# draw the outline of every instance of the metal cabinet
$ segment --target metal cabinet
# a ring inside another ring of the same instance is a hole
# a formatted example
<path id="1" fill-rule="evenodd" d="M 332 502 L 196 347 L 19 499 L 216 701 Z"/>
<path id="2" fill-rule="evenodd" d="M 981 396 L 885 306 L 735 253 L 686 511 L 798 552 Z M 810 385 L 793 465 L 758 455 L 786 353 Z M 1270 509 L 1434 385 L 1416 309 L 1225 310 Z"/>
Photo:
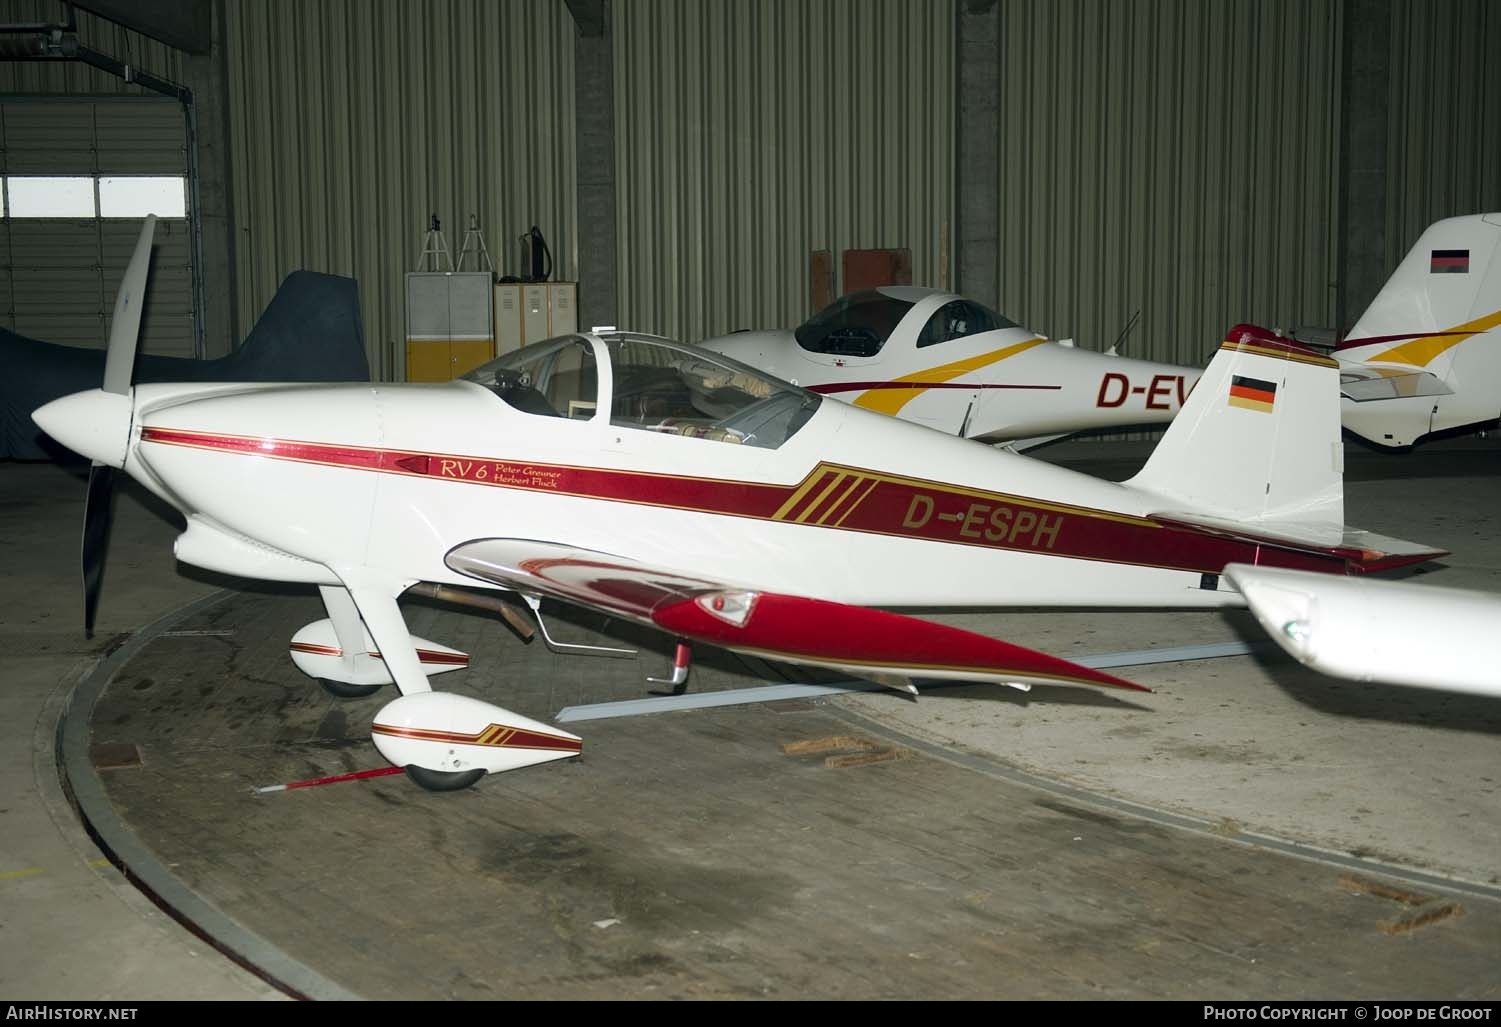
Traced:
<path id="1" fill-rule="evenodd" d="M 497 283 L 494 292 L 494 313 L 496 349 L 498 355 L 531 343 L 577 331 L 577 283 L 572 282 Z"/>
<path id="2" fill-rule="evenodd" d="M 406 277 L 407 293 L 407 320 L 405 378 L 411 382 L 447 381 L 492 358 L 496 354 L 491 299 L 493 276 L 490 272 L 409 272 Z"/>

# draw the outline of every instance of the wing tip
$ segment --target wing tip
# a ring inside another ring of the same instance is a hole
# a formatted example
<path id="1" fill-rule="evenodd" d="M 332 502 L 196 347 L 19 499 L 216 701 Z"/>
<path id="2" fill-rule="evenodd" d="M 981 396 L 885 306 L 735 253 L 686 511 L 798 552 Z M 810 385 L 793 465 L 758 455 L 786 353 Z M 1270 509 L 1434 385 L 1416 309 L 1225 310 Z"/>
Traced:
<path id="1" fill-rule="evenodd" d="M 1153 688 L 1110 675 L 1096 672 L 1087 677 L 1078 678 L 1076 683 L 1114 688 L 1150 694 L 1155 693 Z"/>

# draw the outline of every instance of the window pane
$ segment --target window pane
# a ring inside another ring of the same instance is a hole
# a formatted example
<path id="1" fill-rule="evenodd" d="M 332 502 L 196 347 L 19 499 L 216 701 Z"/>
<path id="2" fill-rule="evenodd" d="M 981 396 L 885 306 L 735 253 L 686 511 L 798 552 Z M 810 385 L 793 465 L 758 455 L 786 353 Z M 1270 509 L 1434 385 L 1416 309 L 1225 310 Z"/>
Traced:
<path id="1" fill-rule="evenodd" d="M 597 409 L 598 379 L 592 346 L 585 340 L 574 336 L 524 347 L 475 368 L 461 377 L 485 386 L 510 405 L 526 413 L 586 420 L 593 418 Z"/>
<path id="2" fill-rule="evenodd" d="M 623 333 L 605 338 L 612 365 L 614 389 L 611 411 L 611 424 L 690 438 L 775 449 L 800 428 L 821 403 L 819 397 L 776 380 L 756 370 L 703 350 L 657 338 L 632 336 Z"/>
<path id="3" fill-rule="evenodd" d="M 48 177 L 12 176 L 7 179 L 9 202 L 9 216 L 15 218 L 95 218 L 94 181 L 92 177 Z"/>
<path id="4" fill-rule="evenodd" d="M 875 357 L 904 316 L 914 305 L 914 301 L 894 297 L 876 290 L 868 290 L 847 295 L 813 316 L 795 331 L 796 340 L 802 348 L 811 352 L 835 355 L 866 357 Z"/>
<path id="5" fill-rule="evenodd" d="M 126 177 L 101 177 L 99 189 L 100 216 L 107 218 L 143 217 L 151 213 L 164 218 L 180 218 L 186 216 L 185 179 L 181 177 L 154 177 L 130 176 Z"/>

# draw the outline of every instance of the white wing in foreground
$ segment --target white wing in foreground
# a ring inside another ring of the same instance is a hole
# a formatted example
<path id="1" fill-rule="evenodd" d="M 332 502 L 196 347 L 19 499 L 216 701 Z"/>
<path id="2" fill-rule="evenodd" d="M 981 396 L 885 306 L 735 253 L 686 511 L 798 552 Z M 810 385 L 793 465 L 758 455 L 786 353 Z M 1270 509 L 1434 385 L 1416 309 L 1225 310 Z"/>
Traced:
<path id="1" fill-rule="evenodd" d="M 1327 674 L 1359 681 L 1410 685 L 1501 697 L 1501 636 L 1495 629 L 1501 617 L 1501 596 L 1476 592 L 1233 564 L 1226 567 L 1226 576 L 1242 593 L 1259 621 L 1271 637 L 1302 663 Z"/>

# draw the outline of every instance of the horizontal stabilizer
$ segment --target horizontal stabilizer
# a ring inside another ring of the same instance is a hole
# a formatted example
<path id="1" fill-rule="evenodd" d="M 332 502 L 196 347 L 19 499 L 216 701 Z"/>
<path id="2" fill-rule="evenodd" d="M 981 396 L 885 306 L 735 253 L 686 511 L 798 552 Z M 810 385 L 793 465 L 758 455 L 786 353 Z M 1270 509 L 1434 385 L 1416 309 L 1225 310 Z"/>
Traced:
<path id="1" fill-rule="evenodd" d="M 450 551 L 445 562 L 454 571 L 510 589 L 566 601 L 663 630 L 679 637 L 779 661 L 836 670 L 909 691 L 911 678 L 991 682 L 1025 688 L 1034 684 L 1081 684 L 1149 691 L 1117 677 L 986 636 L 890 612 L 805 597 L 769 593 L 648 566 L 628 559 L 551 543 L 510 539 L 481 539 L 463 544 Z"/>
<path id="2" fill-rule="evenodd" d="M 1452 395 L 1454 390 L 1433 373 L 1411 368 L 1381 367 L 1369 365 L 1347 365 L 1340 368 L 1340 391 L 1342 396 L 1358 403 L 1415 397 Z"/>
<path id="3" fill-rule="evenodd" d="M 1448 551 L 1341 525 L 1321 521 L 1303 522 L 1281 520 L 1241 521 L 1183 512 L 1152 513 L 1153 519 L 1166 525 L 1203 534 L 1255 544 L 1327 556 L 1346 561 L 1348 572 L 1355 573 L 1382 571 L 1424 562 L 1447 555 Z"/>

